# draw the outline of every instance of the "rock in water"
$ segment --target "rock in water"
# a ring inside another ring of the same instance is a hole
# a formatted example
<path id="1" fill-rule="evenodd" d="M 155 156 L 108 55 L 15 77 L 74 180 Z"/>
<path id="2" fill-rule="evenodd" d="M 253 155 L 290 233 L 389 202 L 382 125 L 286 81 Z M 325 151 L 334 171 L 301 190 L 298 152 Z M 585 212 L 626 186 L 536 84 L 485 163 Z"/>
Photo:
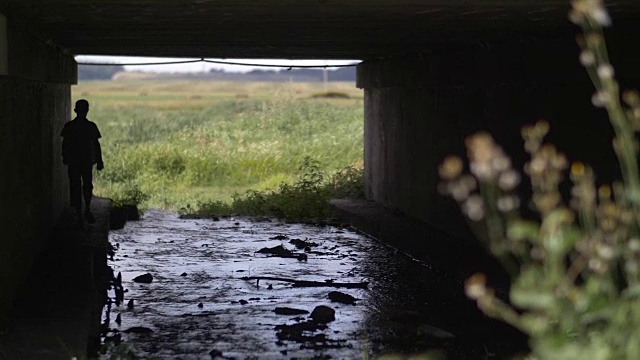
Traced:
<path id="1" fill-rule="evenodd" d="M 310 241 L 298 239 L 292 239 L 288 242 L 293 245 L 298 249 L 304 249 L 309 248 L 309 252 L 311 247 L 319 246 L 317 245 L 319 244 Z"/>
<path id="2" fill-rule="evenodd" d="M 298 315 L 305 314 L 309 313 L 309 312 L 305 310 L 292 308 L 284 307 L 276 307 L 274 310 L 275 313 L 279 315 Z"/>
<path id="3" fill-rule="evenodd" d="M 263 248 L 257 251 L 259 253 L 268 254 L 283 257 L 292 257 L 294 256 L 293 252 L 285 248 L 281 245 L 280 245 L 270 248 Z"/>
<path id="4" fill-rule="evenodd" d="M 129 328 L 126 330 L 123 331 L 126 333 L 143 334 L 147 334 L 154 333 L 152 332 L 154 331 L 149 328 L 136 326 L 136 327 Z"/>
<path id="5" fill-rule="evenodd" d="M 146 283 L 148 284 L 152 282 L 153 280 L 153 278 L 151 274 L 147 273 L 142 275 L 141 275 L 134 278 L 133 281 L 137 283 Z"/>
<path id="6" fill-rule="evenodd" d="M 121 314 L 117 314 L 117 316 L 115 320 L 116 323 L 119 327 L 121 324 Z"/>
<path id="7" fill-rule="evenodd" d="M 337 291 L 331 291 L 328 295 L 328 297 L 331 301 L 346 304 L 355 304 L 355 303 L 357 299 L 354 297 L 350 295 Z"/>
<path id="8" fill-rule="evenodd" d="M 223 352 L 219 350 L 215 349 L 209 352 L 209 356 L 210 355 L 212 359 L 215 359 L 219 357 L 223 357 Z"/>
<path id="9" fill-rule="evenodd" d="M 134 308 L 134 303 L 133 299 L 130 299 L 127 305 L 127 308 L 131 310 L 132 309 Z"/>
<path id="10" fill-rule="evenodd" d="M 315 322 L 320 323 L 327 323 L 335 320 L 335 310 L 327 306 L 321 305 L 315 307 L 310 316 Z"/>

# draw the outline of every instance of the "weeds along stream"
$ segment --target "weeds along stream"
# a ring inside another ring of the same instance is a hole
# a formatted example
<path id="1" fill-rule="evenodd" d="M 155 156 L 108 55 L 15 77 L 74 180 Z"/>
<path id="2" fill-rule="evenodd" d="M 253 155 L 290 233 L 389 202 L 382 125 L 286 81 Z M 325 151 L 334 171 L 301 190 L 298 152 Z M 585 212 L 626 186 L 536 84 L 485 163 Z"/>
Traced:
<path id="1" fill-rule="evenodd" d="M 129 354 L 144 358 L 208 359 L 218 357 L 243 359 L 320 358 L 353 359 L 386 353 L 419 353 L 436 348 L 442 349 L 453 358 L 474 358 L 488 350 L 501 351 L 509 339 L 496 343 L 496 334 L 489 331 L 473 305 L 464 297 L 460 284 L 373 240 L 344 227 L 291 224 L 269 219 L 225 218 L 217 221 L 204 219 L 181 219 L 174 213 L 150 209 L 141 221 L 129 222 L 125 228 L 111 232 L 110 241 L 117 251 L 109 263 L 115 274 L 121 273 L 124 298 L 120 305 L 111 304 L 108 324 L 106 306 L 103 328 L 106 332 L 104 359 Z M 293 287 L 291 283 L 272 280 L 242 280 L 249 275 L 337 283 L 370 282 L 367 289 L 320 287 Z M 335 320 L 319 324 L 310 320 L 310 313 L 321 304 L 335 310 Z M 275 257 L 257 251 L 279 246 L 289 250 L 296 256 Z M 331 301 L 328 294 L 334 290 L 356 298 L 355 304 Z M 282 315 L 275 312 L 275 308 L 291 308 L 309 313 Z M 134 278 L 147 273 L 153 278 L 150 283 L 133 282 Z M 116 296 L 113 289 L 108 293 L 114 301 Z"/>

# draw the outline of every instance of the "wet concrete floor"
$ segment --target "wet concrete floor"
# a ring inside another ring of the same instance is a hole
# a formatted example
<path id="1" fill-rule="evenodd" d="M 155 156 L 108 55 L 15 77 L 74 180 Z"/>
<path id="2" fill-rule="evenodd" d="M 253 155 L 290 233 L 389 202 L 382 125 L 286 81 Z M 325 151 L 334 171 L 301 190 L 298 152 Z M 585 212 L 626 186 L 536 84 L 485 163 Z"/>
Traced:
<path id="1" fill-rule="evenodd" d="M 110 328 L 118 331 L 126 347 L 139 357 L 194 359 L 227 358 L 246 359 L 275 359 L 308 358 L 358 359 L 390 353 L 417 354 L 433 349 L 442 349 L 450 359 L 499 358 L 522 346 L 522 338 L 513 334 L 513 330 L 481 316 L 473 304 L 464 297 L 461 283 L 349 228 L 330 226 L 316 226 L 241 218 L 187 220 L 167 212 L 152 210 L 145 214 L 142 221 L 128 223 L 124 229 L 110 232 L 110 242 L 118 249 L 110 265 L 116 274 L 121 271 L 125 303 L 111 308 Z M 335 309 L 335 320 L 292 337 L 279 326 L 306 323 L 309 315 L 278 315 L 273 311 L 277 306 L 311 311 L 320 304 Z M 369 282 L 368 289 L 337 289 L 330 287 L 293 287 L 291 283 L 271 280 L 242 280 L 248 276 L 265 276 L 324 282 L 356 283 Z M 269 257 L 256 251 L 280 245 L 306 257 Z M 327 295 L 332 291 L 339 291 L 357 298 L 355 305 L 332 302 Z M 298 249 L 290 243 L 291 238 L 305 240 L 318 244 L 306 249 Z M 146 273 L 154 276 L 150 284 L 133 282 L 133 278 Z M 110 358 L 121 347 L 107 352 L 102 358 Z M 113 321 L 119 314 L 121 321 L 120 326 Z M 126 306 L 132 299 L 133 308 Z"/>

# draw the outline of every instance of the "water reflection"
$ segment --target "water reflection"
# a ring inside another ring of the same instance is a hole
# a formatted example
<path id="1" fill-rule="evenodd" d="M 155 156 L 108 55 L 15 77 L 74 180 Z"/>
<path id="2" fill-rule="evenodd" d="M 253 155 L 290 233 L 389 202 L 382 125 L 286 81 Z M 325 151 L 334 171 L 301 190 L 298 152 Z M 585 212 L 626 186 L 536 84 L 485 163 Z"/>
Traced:
<path id="1" fill-rule="evenodd" d="M 143 221 L 129 223 L 125 229 L 111 232 L 110 241 L 120 247 L 111 264 L 116 274 L 121 271 L 123 287 L 127 290 L 124 303 L 134 300 L 131 309 L 124 305 L 112 307 L 111 320 L 120 315 L 121 324 L 110 323 L 110 328 L 119 334 L 134 354 L 144 357 L 210 358 L 216 355 L 238 358 L 355 358 L 389 352 L 415 353 L 436 347 L 445 349 L 452 358 L 473 358 L 482 352 L 502 351 L 512 345 L 511 339 L 496 341 L 500 328 L 481 319 L 477 309 L 462 296 L 461 285 L 368 238 L 344 229 L 328 226 L 322 227 L 276 222 L 258 222 L 245 219 L 201 220 L 182 220 L 173 214 L 154 210 L 147 213 Z M 316 328 L 305 331 L 299 341 L 278 335 L 277 326 L 306 323 L 307 315 L 279 315 L 274 312 L 275 307 L 290 307 L 311 312 L 317 305 L 327 305 L 335 310 L 335 320 L 327 324 L 326 329 Z M 326 282 L 370 282 L 369 289 L 339 289 L 344 293 L 358 298 L 355 305 L 332 302 L 327 297 L 332 287 L 311 287 L 295 288 L 285 282 L 265 280 L 259 282 L 241 280 L 242 276 L 267 276 Z M 319 245 L 306 250 L 307 259 L 270 257 L 255 253 L 260 249 L 281 245 L 295 250 L 289 239 L 312 240 Z M 148 272 L 155 278 L 151 284 L 133 283 L 132 278 Z M 145 333 L 131 329 L 149 329 Z"/>

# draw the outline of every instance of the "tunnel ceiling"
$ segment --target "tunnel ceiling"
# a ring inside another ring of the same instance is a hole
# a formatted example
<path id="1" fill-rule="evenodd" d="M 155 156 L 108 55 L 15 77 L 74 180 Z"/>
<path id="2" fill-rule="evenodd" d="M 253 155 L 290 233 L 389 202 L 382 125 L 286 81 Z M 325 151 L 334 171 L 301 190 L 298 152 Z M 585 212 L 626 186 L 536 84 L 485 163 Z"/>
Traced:
<path id="1" fill-rule="evenodd" d="M 559 31 L 573 31 L 567 19 L 568 1 L 562 0 L 339 0 L 127 0 L 96 1 L 80 0 L 0 0 L 0 12 L 6 15 L 11 24 L 27 28 L 76 54 L 249 58 L 288 58 L 363 59 L 458 44 L 470 45 L 535 37 L 553 36 Z M 640 12 L 640 0 L 620 0 L 606 2 L 618 29 L 633 28 Z"/>

